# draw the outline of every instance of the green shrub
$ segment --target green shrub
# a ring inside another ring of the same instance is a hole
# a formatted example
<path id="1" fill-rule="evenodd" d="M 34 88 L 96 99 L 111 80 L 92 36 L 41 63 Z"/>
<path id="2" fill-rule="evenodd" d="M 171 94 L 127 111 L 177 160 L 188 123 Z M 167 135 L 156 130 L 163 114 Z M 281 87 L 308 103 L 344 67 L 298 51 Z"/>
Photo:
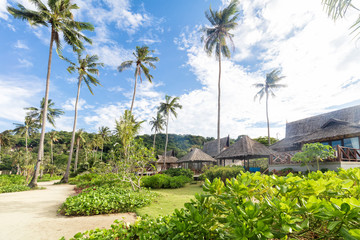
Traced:
<path id="1" fill-rule="evenodd" d="M 88 188 L 78 195 L 67 198 L 59 210 L 62 213 L 66 215 L 76 216 L 77 215 L 91 215 L 126 212 L 133 211 L 137 208 L 142 207 L 150 203 L 157 194 L 149 192 L 148 190 L 134 191 L 113 186 L 111 187 L 100 187 Z"/>
<path id="2" fill-rule="evenodd" d="M 41 179 L 40 177 L 38 180 L 38 182 L 43 182 L 57 180 L 59 180 L 63 177 L 61 176 L 55 175 L 51 176 L 50 174 L 44 174 Z"/>
<path id="3" fill-rule="evenodd" d="M 14 192 L 25 191 L 30 190 L 30 188 L 26 186 L 25 177 L 20 175 L 0 175 L 0 193 Z"/>
<path id="4" fill-rule="evenodd" d="M 124 187 L 129 185 L 119 180 L 120 177 L 117 174 L 113 173 L 102 174 L 92 173 L 85 173 L 87 174 L 82 174 L 70 179 L 69 182 L 70 184 L 74 184 L 79 188 L 97 187 L 106 185 L 109 186 L 122 186 Z"/>
<path id="5" fill-rule="evenodd" d="M 173 177 L 176 176 L 185 176 L 189 178 L 193 178 L 193 173 L 190 169 L 176 168 L 170 168 L 170 169 L 163 171 L 163 173 L 169 175 Z"/>
<path id="6" fill-rule="evenodd" d="M 205 176 L 203 177 L 209 179 L 209 181 L 213 181 L 214 179 L 219 178 L 224 182 L 226 181 L 226 179 L 234 178 L 238 175 L 242 173 L 244 171 L 243 167 L 239 166 L 228 166 L 224 167 L 220 166 L 215 166 L 205 170 L 205 171 L 203 175 Z"/>
<path id="7" fill-rule="evenodd" d="M 190 183 L 192 179 L 185 176 L 178 176 L 172 177 L 166 174 L 155 174 L 157 175 L 143 177 L 142 180 L 142 186 L 148 188 L 156 189 L 165 188 L 177 188 L 184 187 L 186 183 Z"/>

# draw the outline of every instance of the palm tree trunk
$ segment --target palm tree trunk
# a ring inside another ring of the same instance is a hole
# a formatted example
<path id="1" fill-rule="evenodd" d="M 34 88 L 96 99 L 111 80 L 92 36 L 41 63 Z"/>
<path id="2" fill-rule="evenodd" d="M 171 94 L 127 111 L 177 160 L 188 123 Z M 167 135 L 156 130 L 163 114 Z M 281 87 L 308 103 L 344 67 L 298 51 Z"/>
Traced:
<path id="1" fill-rule="evenodd" d="M 102 160 L 103 150 L 104 144 L 102 142 L 101 155 L 101 162 Z"/>
<path id="2" fill-rule="evenodd" d="M 167 113 L 167 117 L 166 132 L 166 138 L 165 147 L 164 158 L 163 167 L 165 171 L 166 168 L 166 156 L 167 152 L 168 138 L 168 128 L 169 118 L 169 114 L 170 112 Z"/>
<path id="3" fill-rule="evenodd" d="M 36 165 L 35 165 L 33 178 L 31 180 L 28 186 L 32 188 L 37 187 L 37 181 L 39 174 L 40 167 L 42 159 L 44 148 L 45 131 L 46 117 L 43 117 L 42 122 L 42 127 L 39 146 L 37 161 Z M 49 92 L 50 78 L 51 68 L 52 54 L 53 48 L 54 34 L 54 30 L 52 27 L 50 43 L 49 55 L 48 64 L 47 75 L 46 84 L 44 104 L 43 116 L 47 115 L 48 104 Z"/>
<path id="4" fill-rule="evenodd" d="M 268 146 L 270 146 L 270 128 L 269 123 L 268 108 L 268 92 L 266 89 L 266 112 L 267 122 L 268 138 Z"/>
<path id="5" fill-rule="evenodd" d="M 217 153 L 219 154 L 221 149 L 220 148 L 220 106 L 221 88 L 221 51 L 219 54 L 219 71 L 218 88 L 218 113 L 217 130 Z"/>
<path id="6" fill-rule="evenodd" d="M 130 110 L 130 114 L 132 114 L 133 107 L 135 98 L 136 92 L 137 83 L 139 70 L 140 66 L 138 64 L 135 77 L 135 81 L 133 94 L 131 106 Z"/>
<path id="7" fill-rule="evenodd" d="M 153 152 L 155 150 L 156 138 L 156 131 L 154 135 L 153 146 Z"/>
<path id="8" fill-rule="evenodd" d="M 76 128 L 77 118 L 77 114 L 78 102 L 80 93 L 81 83 L 82 76 L 80 74 L 78 82 L 78 88 L 76 100 L 75 105 L 75 112 L 73 128 L 71 143 L 70 150 L 69 158 L 68 159 L 66 171 L 62 179 L 61 180 L 62 183 L 68 183 L 70 170 L 70 167 L 72 159 L 74 144 Z"/>
<path id="9" fill-rule="evenodd" d="M 74 172 L 78 171 L 77 170 L 78 160 L 78 156 L 80 148 L 80 138 L 78 138 L 77 141 L 77 146 L 75 158 L 74 168 Z"/>
<path id="10" fill-rule="evenodd" d="M 50 151 L 51 149 L 51 163 L 54 164 L 53 155 L 53 143 L 52 138 L 50 142 L 51 147 Z"/>
<path id="11" fill-rule="evenodd" d="M 26 152 L 25 165 L 27 165 L 28 161 L 28 133 L 26 130 L 25 135 Z"/>

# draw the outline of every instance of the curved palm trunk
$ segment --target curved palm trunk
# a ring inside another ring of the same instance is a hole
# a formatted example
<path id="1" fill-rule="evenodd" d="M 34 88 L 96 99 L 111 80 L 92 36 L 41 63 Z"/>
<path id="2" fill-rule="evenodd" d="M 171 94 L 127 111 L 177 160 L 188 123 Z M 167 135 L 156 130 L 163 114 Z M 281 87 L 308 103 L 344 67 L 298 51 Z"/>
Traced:
<path id="1" fill-rule="evenodd" d="M 268 137 L 268 146 L 270 146 L 270 128 L 269 123 L 268 108 L 268 92 L 266 89 L 266 113 L 267 121 Z"/>
<path id="2" fill-rule="evenodd" d="M 168 129 L 169 117 L 169 113 L 171 112 L 168 112 L 167 115 L 166 131 L 166 136 L 165 149 L 164 156 L 163 167 L 165 171 L 166 168 L 166 156 L 167 152 L 168 138 Z"/>
<path id="3" fill-rule="evenodd" d="M 156 136 L 156 131 L 155 131 L 153 143 L 153 152 L 155 150 Z"/>
<path id="4" fill-rule="evenodd" d="M 133 107 L 135 98 L 136 92 L 137 83 L 139 70 L 140 66 L 138 64 L 135 77 L 135 81 L 133 94 L 131 106 L 130 110 L 130 114 L 132 114 Z"/>
<path id="5" fill-rule="evenodd" d="M 46 119 L 47 118 L 43 117 L 42 122 L 42 127 L 39 146 L 38 155 L 36 164 L 34 168 L 34 174 L 28 186 L 32 188 L 37 187 L 37 180 L 39 176 L 39 172 L 43 155 L 44 148 L 45 130 Z M 49 93 L 50 77 L 51 69 L 52 53 L 53 49 L 54 33 L 54 29 L 52 29 L 50 43 L 49 55 L 48 64 L 47 75 L 46 84 L 44 104 L 43 116 L 47 116 L 48 103 Z"/>
<path id="6" fill-rule="evenodd" d="M 218 113 L 217 130 L 217 153 L 219 154 L 221 149 L 220 148 L 220 106 L 221 88 L 221 52 L 219 55 L 219 71 L 218 88 Z"/>
<path id="7" fill-rule="evenodd" d="M 77 141 L 77 146 L 75 158 L 74 168 L 74 172 L 78 171 L 77 170 L 78 160 L 78 156 L 80 148 L 80 138 L 78 138 Z"/>
<path id="8" fill-rule="evenodd" d="M 81 81 L 82 77 L 80 74 L 78 84 L 78 88 L 76 100 L 75 105 L 75 112 L 73 128 L 71 143 L 70 150 L 69 158 L 68 159 L 66 171 L 62 179 L 61 180 L 62 183 L 68 183 L 69 178 L 70 168 L 73 152 L 75 136 L 76 127 L 77 119 L 77 114 L 78 102 L 80 93 Z"/>

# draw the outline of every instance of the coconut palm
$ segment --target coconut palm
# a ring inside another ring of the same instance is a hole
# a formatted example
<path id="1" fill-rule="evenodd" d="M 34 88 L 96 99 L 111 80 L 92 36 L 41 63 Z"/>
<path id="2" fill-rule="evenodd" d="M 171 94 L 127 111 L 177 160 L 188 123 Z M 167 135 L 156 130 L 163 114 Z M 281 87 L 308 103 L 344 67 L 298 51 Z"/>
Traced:
<path id="1" fill-rule="evenodd" d="M 77 170 L 78 161 L 78 157 L 80 149 L 80 145 L 85 142 L 84 131 L 81 129 L 79 129 L 76 134 L 76 139 L 77 145 L 75 159 L 74 168 L 74 172 L 78 171 Z"/>
<path id="2" fill-rule="evenodd" d="M 286 77 L 284 76 L 280 76 L 282 70 L 278 69 L 274 69 L 269 73 L 266 74 L 266 78 L 264 83 L 253 84 L 256 88 L 260 88 L 260 91 L 255 95 L 254 99 L 255 101 L 257 97 L 259 97 L 259 101 L 264 97 L 262 96 L 266 95 L 266 115 L 267 121 L 268 137 L 268 141 L 269 147 L 271 143 L 270 138 L 270 128 L 269 124 L 268 107 L 268 102 L 269 94 L 271 94 L 271 96 L 275 97 L 274 91 L 272 90 L 282 88 L 287 86 L 283 84 L 279 84 L 279 81 Z"/>
<path id="3" fill-rule="evenodd" d="M 28 164 L 28 137 L 29 137 L 35 134 L 38 130 L 40 126 L 38 125 L 37 121 L 29 116 L 27 116 L 26 115 L 24 124 L 20 124 L 16 123 L 13 124 L 17 127 L 13 130 L 14 133 L 19 135 L 21 136 L 25 136 L 25 145 L 26 151 L 25 164 Z"/>
<path id="4" fill-rule="evenodd" d="M 82 30 L 93 30 L 94 28 L 92 24 L 88 23 L 75 21 L 72 11 L 79 8 L 77 5 L 68 0 L 48 0 L 47 5 L 46 5 L 40 0 L 31 0 L 31 3 L 36 7 L 37 11 L 26 9 L 22 4 L 17 4 L 17 8 L 11 7 L 7 7 L 8 12 L 16 18 L 27 21 L 34 26 L 43 26 L 51 28 L 50 35 L 50 42 L 47 72 L 46 84 L 44 102 L 44 115 L 47 117 L 51 66 L 53 46 L 55 41 L 57 53 L 61 53 L 62 46 L 60 36 L 63 36 L 64 41 L 75 49 L 83 49 L 84 47 L 82 41 L 83 40 L 90 43 L 92 41 L 81 33 Z M 44 145 L 46 120 L 43 118 L 37 161 L 33 177 L 29 185 L 31 187 L 36 187 L 42 158 Z"/>
<path id="5" fill-rule="evenodd" d="M 111 133 L 110 129 L 108 128 L 110 127 L 101 126 L 103 127 L 99 127 L 98 132 L 98 133 L 102 140 L 101 151 L 101 162 L 102 160 L 103 150 L 104 146 L 104 142 L 108 141 L 109 137 L 109 136 Z"/>
<path id="6" fill-rule="evenodd" d="M 165 123 L 165 120 L 162 114 L 158 112 L 156 117 L 152 117 L 152 120 L 149 122 L 152 127 L 151 129 L 153 132 L 153 130 L 155 131 L 154 136 L 153 145 L 153 149 L 155 149 L 156 135 L 159 131 L 160 132 L 164 130 L 163 128 Z"/>
<path id="7" fill-rule="evenodd" d="M 345 17 L 349 8 L 358 11 L 360 11 L 360 6 L 355 6 L 352 0 L 322 0 L 322 3 L 324 6 L 325 11 L 327 12 L 329 17 L 331 17 L 334 21 L 340 18 L 341 18 Z M 353 29 L 351 33 L 356 34 L 355 37 L 357 37 L 360 33 L 360 15 L 358 15 L 357 19 L 353 25 L 350 27 Z"/>
<path id="8" fill-rule="evenodd" d="M 160 105 L 158 108 L 159 113 L 162 113 L 165 117 L 166 115 L 166 140 L 165 145 L 164 160 L 163 165 L 165 170 L 166 161 L 166 157 L 168 140 L 168 130 L 169 118 L 170 114 L 177 118 L 177 114 L 176 110 L 182 108 L 182 104 L 181 106 L 178 102 L 180 97 L 176 97 L 172 98 L 171 96 L 166 95 L 165 98 L 165 102 L 160 103 Z"/>
<path id="9" fill-rule="evenodd" d="M 41 102 L 40 103 L 40 108 L 33 107 L 23 108 L 28 111 L 27 114 L 30 118 L 36 120 L 37 123 L 40 127 L 43 121 L 43 114 L 45 106 L 45 98 L 42 98 Z M 47 109 L 46 120 L 55 128 L 56 128 L 55 123 L 55 118 L 57 118 L 64 114 L 64 113 L 65 112 L 60 109 L 56 108 L 54 108 L 55 103 L 50 99 L 48 99 Z"/>
<path id="10" fill-rule="evenodd" d="M 92 74 L 100 75 L 99 74 L 98 66 L 103 66 L 103 63 L 96 62 L 99 60 L 98 55 L 86 55 L 83 59 L 81 51 L 76 51 L 78 59 L 76 64 L 67 59 L 63 57 L 62 58 L 71 64 L 67 69 L 70 73 L 77 72 L 79 76 L 78 77 L 78 81 L 77 96 L 75 102 L 75 112 L 73 128 L 71 143 L 69 156 L 66 171 L 61 181 L 67 183 L 69 176 L 70 168 L 73 152 L 75 137 L 76 128 L 77 120 L 77 116 L 78 112 L 77 111 L 80 92 L 81 84 L 83 80 L 88 88 L 91 94 L 93 95 L 93 90 L 92 92 L 91 84 L 95 86 L 101 85 L 98 79 L 93 76 Z"/>
<path id="11" fill-rule="evenodd" d="M 220 114 L 221 84 L 221 65 L 222 55 L 227 58 L 231 58 L 231 54 L 227 43 L 227 39 L 228 39 L 234 50 L 234 46 L 232 38 L 234 35 L 229 32 L 237 26 L 237 22 L 239 14 L 237 8 L 238 0 L 232 0 L 226 8 L 219 10 L 215 12 L 210 8 L 205 14 L 206 18 L 208 19 L 212 26 L 203 28 L 204 36 L 203 34 L 202 40 L 205 44 L 204 48 L 208 55 L 212 55 L 214 49 L 216 58 L 219 62 L 218 92 L 218 110 L 217 133 L 217 150 L 220 154 Z"/>
<path id="12" fill-rule="evenodd" d="M 143 72 L 145 76 L 151 84 L 152 82 L 153 77 L 149 72 L 149 68 L 146 67 L 147 64 L 149 66 L 156 70 L 156 66 L 152 63 L 159 61 L 159 58 L 150 56 L 150 54 L 154 52 L 153 50 L 149 50 L 149 46 L 144 46 L 142 47 L 136 46 L 136 52 L 133 52 L 133 56 L 134 55 L 136 59 L 135 60 L 131 60 L 125 61 L 118 67 L 118 71 L 121 72 L 135 64 L 135 77 L 134 88 L 131 106 L 130 111 L 130 113 L 132 113 L 135 97 L 138 78 L 138 76 L 140 77 L 140 81 L 142 84 L 142 80 L 141 73 Z"/>
<path id="13" fill-rule="evenodd" d="M 57 132 L 53 130 L 53 132 L 52 130 L 49 134 L 50 138 L 50 145 L 51 149 L 50 147 L 51 153 L 51 164 L 54 164 L 53 149 L 53 145 L 54 143 L 59 141 L 58 133 Z"/>

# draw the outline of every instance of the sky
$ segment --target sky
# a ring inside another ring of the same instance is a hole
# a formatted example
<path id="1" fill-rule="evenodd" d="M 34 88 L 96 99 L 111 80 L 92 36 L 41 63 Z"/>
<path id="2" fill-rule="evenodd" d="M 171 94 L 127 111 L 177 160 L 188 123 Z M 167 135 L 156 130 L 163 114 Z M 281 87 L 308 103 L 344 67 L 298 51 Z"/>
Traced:
<path id="1" fill-rule="evenodd" d="M 269 110 L 271 137 L 284 138 L 286 123 L 319 114 L 360 104 L 360 70 L 360 44 L 349 29 L 359 13 L 350 11 L 345 18 L 334 22 L 325 13 L 320 0 L 241 0 L 239 6 L 240 16 L 237 28 L 232 32 L 235 48 L 230 59 L 222 59 L 221 102 L 221 135 L 233 138 L 246 134 L 253 138 L 267 135 L 265 108 L 265 101 L 254 101 L 255 94 L 259 91 L 253 84 L 264 82 L 267 73 L 277 68 L 281 68 L 284 79 L 280 81 L 288 86 L 275 91 L 276 97 L 269 98 Z M 94 41 L 91 45 L 86 45 L 86 53 L 98 55 L 104 65 L 98 78 L 103 86 L 93 87 L 93 96 L 83 84 L 80 95 L 77 129 L 82 128 L 89 132 L 97 132 L 100 126 L 107 126 L 114 130 L 115 122 L 130 107 L 134 83 L 134 67 L 119 73 L 116 68 L 124 61 L 132 59 L 136 46 L 148 46 L 160 60 L 150 72 L 154 77 L 152 84 L 145 79 L 138 86 L 133 113 L 138 120 L 145 120 L 141 130 L 141 134 L 151 134 L 150 120 L 156 116 L 157 108 L 167 95 L 179 97 L 182 109 L 178 111 L 178 117 L 170 120 L 168 133 L 201 135 L 207 137 L 217 137 L 217 99 L 218 63 L 214 56 L 208 56 L 201 41 L 202 29 L 210 24 L 203 13 L 211 6 L 215 10 L 225 7 L 228 0 L 184 0 L 180 1 L 158 0 L 73 0 L 81 9 L 74 11 L 75 19 L 92 23 L 95 27 L 94 32 L 83 32 Z M 50 37 L 49 29 L 42 27 L 31 27 L 28 23 L 14 18 L 6 12 L 6 5 L 15 6 L 17 1 L 0 0 L 0 131 L 14 128 L 13 123 L 23 123 L 26 114 L 25 107 L 39 107 L 41 99 L 44 95 Z M 56 107 L 64 110 L 66 114 L 56 120 L 56 130 L 72 131 L 77 87 L 77 76 L 66 71 L 68 64 L 54 54 L 52 60 L 50 96 Z M 75 61 L 74 55 L 69 47 L 64 44 L 64 55 Z M 26 8 L 34 8 L 28 0 L 19 0 Z"/>

